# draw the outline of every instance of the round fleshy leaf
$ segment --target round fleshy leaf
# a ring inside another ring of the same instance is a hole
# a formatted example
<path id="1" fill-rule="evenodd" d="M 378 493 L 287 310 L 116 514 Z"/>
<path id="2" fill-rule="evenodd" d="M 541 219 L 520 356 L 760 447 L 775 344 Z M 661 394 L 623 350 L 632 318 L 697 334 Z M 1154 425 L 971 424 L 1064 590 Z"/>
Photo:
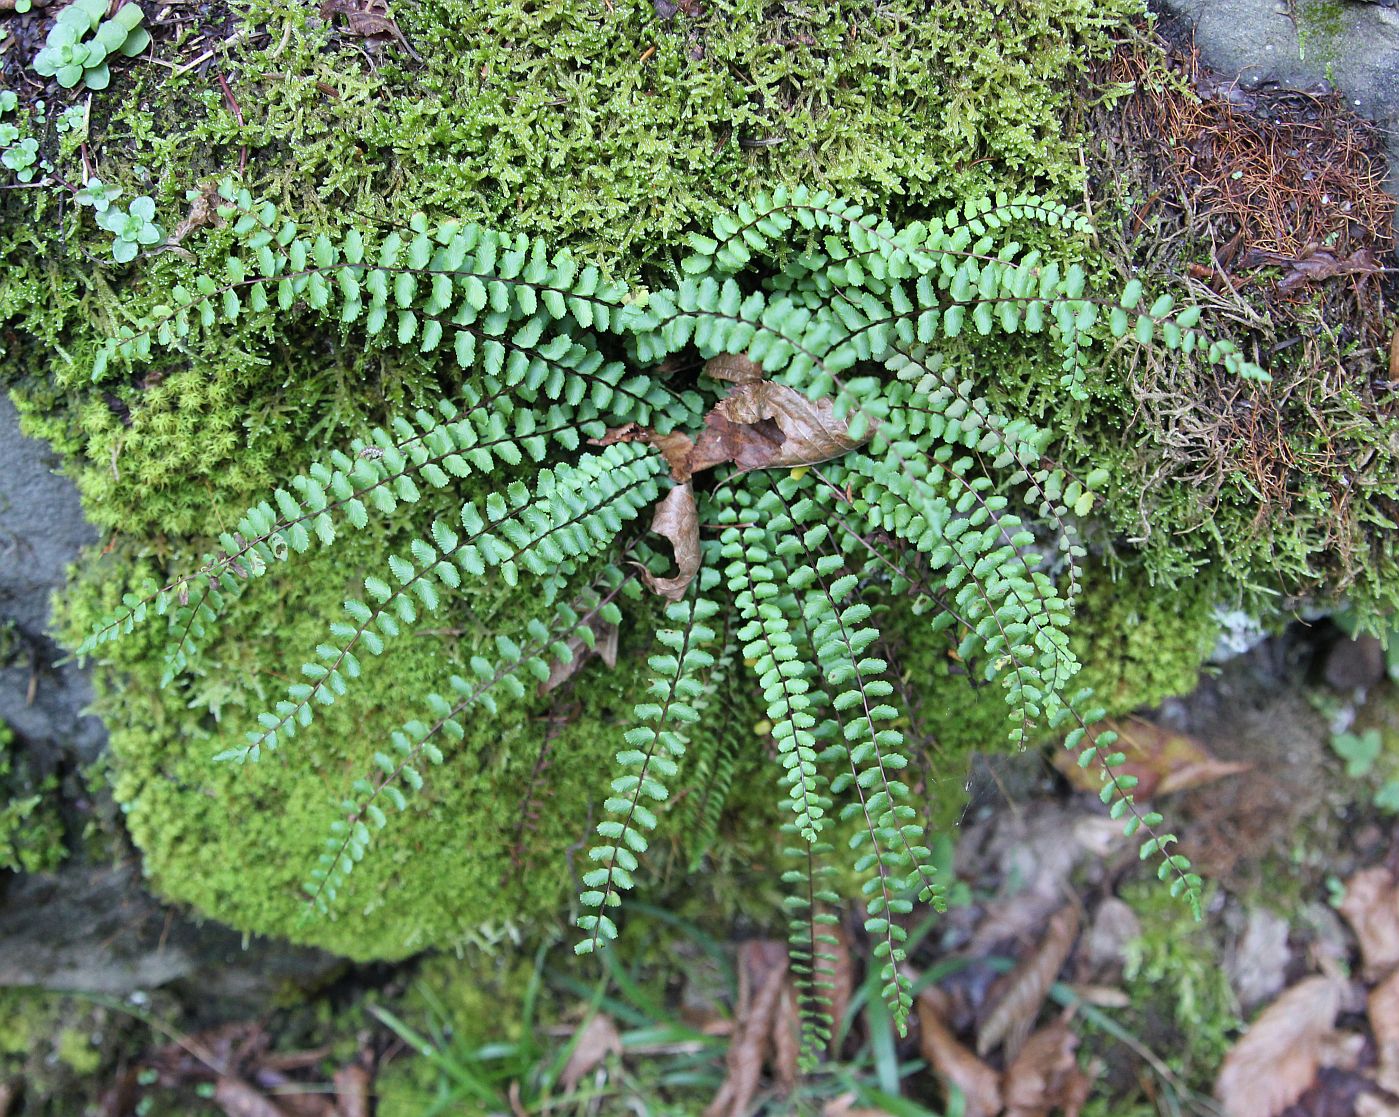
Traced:
<path id="1" fill-rule="evenodd" d="M 75 87 L 83 78 L 83 66 L 74 64 L 59 67 L 56 73 L 56 77 L 61 87 L 67 89 Z"/>
<path id="2" fill-rule="evenodd" d="M 133 57 L 145 50 L 152 40 L 148 31 L 143 28 L 139 28 L 131 33 L 119 49 L 119 53 L 126 57 Z"/>
<path id="3" fill-rule="evenodd" d="M 95 68 L 87 70 L 85 74 L 85 83 L 88 89 L 101 90 L 107 88 L 110 80 L 110 72 L 108 66 L 104 63 Z"/>
<path id="4" fill-rule="evenodd" d="M 112 252 L 114 260 L 119 263 L 125 263 L 131 261 L 137 255 L 137 246 L 134 242 L 121 238 L 113 241 Z"/>
<path id="5" fill-rule="evenodd" d="M 154 219 L 156 208 L 153 198 L 143 195 L 133 199 L 128 207 L 131 214 L 148 222 Z"/>

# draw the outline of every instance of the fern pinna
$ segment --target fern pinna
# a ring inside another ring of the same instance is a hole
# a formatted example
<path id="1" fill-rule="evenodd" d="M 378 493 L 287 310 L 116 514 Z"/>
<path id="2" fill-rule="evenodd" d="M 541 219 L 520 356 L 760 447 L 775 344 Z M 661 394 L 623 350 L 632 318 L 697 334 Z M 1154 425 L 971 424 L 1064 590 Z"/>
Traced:
<path id="1" fill-rule="evenodd" d="M 1178 311 L 1168 294 L 1147 303 L 1136 279 L 1111 300 L 1087 296 L 1085 271 L 1023 247 L 1014 232 L 1039 224 L 1080 232 L 1083 221 L 1042 198 L 997 196 L 901 229 L 825 193 L 781 189 L 715 219 L 710 233 L 692 236 L 671 288 L 635 291 L 530 237 L 415 217 L 407 229 L 306 233 L 272 205 L 226 184 L 220 214 L 235 239 L 231 254 L 190 264 L 172 299 L 125 325 L 96 356 L 95 381 L 245 314 L 301 312 L 335 320 L 378 344 L 443 354 L 460 369 L 460 391 L 330 454 L 245 513 L 196 567 L 127 597 L 79 650 L 86 654 L 154 616 L 167 618 L 170 679 L 196 659 L 230 601 L 274 568 L 464 477 L 509 469 L 512 480 L 385 559 L 309 654 L 298 679 L 219 760 L 252 763 L 294 738 L 324 706 L 350 696 L 363 662 L 449 602 L 469 578 L 531 584 L 555 612 L 497 640 L 374 749 L 327 828 L 324 853 L 305 881 L 311 903 L 329 913 L 345 880 L 436 765 L 450 762 L 468 710 L 495 711 L 496 694 L 519 694 L 595 639 L 596 622 L 620 620 L 619 600 L 651 589 L 669 598 L 646 693 L 638 696 L 582 882 L 579 953 L 599 949 L 617 935 L 617 909 L 678 786 L 701 783 L 710 831 L 732 766 L 732 745 L 689 754 L 690 736 L 719 677 L 743 659 L 766 703 L 789 839 L 793 965 L 800 976 L 808 1053 L 822 1047 L 836 848 L 849 848 L 888 1002 L 901 1025 L 910 1007 L 903 924 L 915 903 L 938 904 L 942 890 L 922 825 L 889 664 L 877 655 L 873 603 L 903 603 L 980 678 L 1003 688 L 1013 742 L 1053 730 L 1104 772 L 1103 797 L 1177 892 L 1198 903 L 1198 880 L 1156 815 L 1137 810 L 1110 733 L 1088 734 L 1100 714 L 1073 685 L 1078 665 L 1068 643 L 1082 549 L 1075 531 L 1106 474 L 1075 477 L 1045 457 L 1052 434 L 1021 417 L 998 414 L 955 361 L 971 335 L 1041 334 L 1059 361 L 1064 392 L 1085 393 L 1089 351 L 1107 338 L 1202 354 L 1242 377 L 1265 378 L 1232 344 L 1200 335 L 1197 308 Z"/>

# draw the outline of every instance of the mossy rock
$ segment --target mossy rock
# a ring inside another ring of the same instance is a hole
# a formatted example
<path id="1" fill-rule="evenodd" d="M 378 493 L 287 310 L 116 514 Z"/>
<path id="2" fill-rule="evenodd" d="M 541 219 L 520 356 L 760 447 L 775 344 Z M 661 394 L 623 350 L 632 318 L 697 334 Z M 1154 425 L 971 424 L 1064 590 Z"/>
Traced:
<path id="1" fill-rule="evenodd" d="M 168 227 L 192 207 L 184 192 L 248 159 L 247 183 L 317 229 L 365 219 L 401 222 L 418 209 L 540 233 L 632 281 L 666 281 L 686 228 L 764 186 L 797 181 L 830 187 L 899 219 L 988 187 L 1078 189 L 1081 172 L 1060 122 L 1075 76 L 1134 4 L 1043 0 L 1000 11 L 978 4 L 832 4 L 797 15 L 750 3 L 706 5 L 703 17 L 658 21 L 648 1 L 554 6 L 546 19 L 516 4 L 433 0 L 395 14 L 420 64 L 395 45 L 365 44 L 315 22 L 303 5 L 261 3 L 247 18 L 275 29 L 272 41 L 240 49 L 231 71 L 248 123 L 203 78 L 139 71 L 100 101 L 91 136 L 109 180 L 154 193 Z M 590 665 L 574 688 L 538 794 L 526 791 L 537 772 L 547 703 L 530 697 L 474 724 L 422 795 L 376 844 L 337 899 L 335 919 L 310 919 L 302 885 L 348 787 L 391 731 L 492 633 L 517 631 L 543 606 L 526 592 L 480 587 L 433 632 L 398 642 L 349 700 L 319 713 L 315 726 L 260 763 L 236 768 L 212 763 L 276 697 L 378 556 L 447 505 L 429 500 L 386 527 L 297 562 L 238 602 L 190 675 L 163 689 L 159 625 L 114 646 L 99 702 L 112 734 L 115 790 L 156 890 L 238 927 L 315 943 L 354 958 L 394 958 L 528 923 L 562 920 L 577 889 L 569 855 L 590 830 L 640 683 L 655 606 L 633 608 L 616 670 Z M 43 201 L 0 234 L 0 258 L 9 269 L 0 315 L 13 326 L 0 369 L 18 391 L 29 425 L 64 450 L 93 520 L 113 534 L 111 553 L 84 566 L 64 606 L 69 633 L 80 633 L 144 573 L 189 568 L 212 534 L 314 455 L 387 416 L 455 393 L 454 374 L 423 358 L 366 351 L 267 311 L 157 361 L 134 382 L 89 383 L 94 347 L 124 319 L 124 300 L 155 301 L 183 266 L 171 252 L 122 274 L 90 268 L 83 254 L 107 251 L 84 212 Z M 1200 656 L 1211 592 L 1202 588 L 1186 635 L 1169 634 L 1146 575 L 1094 597 L 1090 662 L 1116 710 L 1151 701 L 1187 682 Z M 1008 730 L 999 688 L 973 689 L 943 648 L 899 620 L 889 638 L 904 649 L 903 673 L 942 751 L 928 752 L 935 818 L 955 818 L 968 752 L 1002 747 Z M 717 861 L 771 860 L 777 772 L 739 716 L 741 773 Z M 1134 608 L 1171 653 L 1148 663 L 1111 654 L 1112 634 Z M 1043 401 L 1058 380 L 1007 345 L 1007 394 L 1020 375 Z M 1099 447 L 1073 415 L 1074 455 L 1091 461 Z M 190 242 L 213 254 L 227 237 L 210 228 Z M 696 854 L 685 832 L 672 836 L 680 865 Z M 1106 388 L 1099 400 L 1111 429 L 1118 401 Z"/>

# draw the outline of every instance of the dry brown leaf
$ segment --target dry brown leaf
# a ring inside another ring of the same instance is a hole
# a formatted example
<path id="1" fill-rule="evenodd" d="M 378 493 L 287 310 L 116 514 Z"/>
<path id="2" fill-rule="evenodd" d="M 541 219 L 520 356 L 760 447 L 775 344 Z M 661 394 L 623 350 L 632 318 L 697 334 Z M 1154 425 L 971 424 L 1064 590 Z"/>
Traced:
<path id="1" fill-rule="evenodd" d="M 557 688 L 579 671 L 590 657 L 597 656 L 609 670 L 615 667 L 618 652 L 619 626 L 595 617 L 586 626 L 595 634 L 591 646 L 577 635 L 569 637 L 566 644 L 573 655 L 568 662 L 556 659 L 551 663 L 549 678 L 539 684 L 538 693 L 544 695 Z"/>
<path id="2" fill-rule="evenodd" d="M 585 1023 L 561 1075 L 560 1080 L 566 1092 L 572 1092 L 583 1077 L 597 1068 L 609 1054 L 621 1054 L 622 1048 L 619 1032 L 610 1017 L 602 1013 L 596 1013 Z"/>
<path id="3" fill-rule="evenodd" d="M 679 601 L 700 568 L 699 526 L 696 503 L 692 484 L 686 483 L 674 487 L 656 507 L 650 530 L 667 538 L 673 546 L 678 574 L 672 578 L 658 578 L 646 571 L 642 573 L 643 582 L 654 592 L 672 601 Z"/>
<path id="4" fill-rule="evenodd" d="M 1215 1085 L 1215 1097 L 1220 1101 L 1225 1117 L 1275 1117 L 1301 1097 L 1315 1078 L 1341 1002 L 1342 984 L 1333 978 L 1315 975 L 1293 986 L 1267 1007 L 1225 1058 Z"/>
<path id="5" fill-rule="evenodd" d="M 826 946 L 833 956 L 833 961 L 829 967 L 826 975 L 830 983 L 828 994 L 831 1017 L 831 1054 L 836 1054 L 838 1041 L 855 985 L 854 948 L 844 922 L 840 922 L 830 929 L 838 944 Z"/>
<path id="6" fill-rule="evenodd" d="M 1338 909 L 1352 927 L 1359 942 L 1367 979 L 1376 980 L 1384 976 L 1399 963 L 1399 894 L 1393 874 L 1384 867 L 1377 866 L 1359 871 L 1345 882 L 1345 896 Z"/>
<path id="7" fill-rule="evenodd" d="M 789 1093 L 796 1086 L 799 1070 L 800 1040 L 800 1020 L 795 985 L 791 980 L 783 981 L 783 990 L 773 1022 L 772 1033 L 772 1062 L 773 1072 L 782 1093 Z"/>
<path id="8" fill-rule="evenodd" d="M 348 33 L 367 39 L 383 41 L 393 40 L 398 42 L 412 58 L 421 63 L 421 59 L 413 50 L 395 21 L 390 17 L 386 0 L 323 0 L 319 9 L 319 16 L 328 22 L 333 22 L 333 17 L 338 14 L 346 17 Z"/>
<path id="9" fill-rule="evenodd" d="M 337 1070 L 333 1076 L 333 1083 L 336 1093 L 337 1117 L 370 1117 L 371 1076 L 365 1068 L 357 1064 L 351 1064 Z"/>
<path id="10" fill-rule="evenodd" d="M 1135 799 L 1140 803 L 1157 794 L 1163 795 L 1204 785 L 1224 777 L 1249 770 L 1251 764 L 1221 761 L 1213 756 L 1197 740 L 1140 718 L 1107 720 L 1090 732 L 1096 741 L 1096 734 L 1109 730 L 1119 734 L 1114 750 L 1126 754 L 1127 762 L 1114 770 L 1119 774 L 1135 776 L 1139 782 L 1134 792 Z M 1054 754 L 1054 764 L 1076 789 L 1096 793 L 1100 790 L 1102 767 L 1096 761 L 1086 769 L 1079 766 L 1076 753 L 1060 750 Z"/>
<path id="11" fill-rule="evenodd" d="M 946 1084 L 957 1087 L 965 1098 L 965 1117 L 994 1117 L 1001 1112 L 1002 1102 L 999 1075 L 958 1040 L 946 1023 L 947 1007 L 945 996 L 935 986 L 929 986 L 919 993 L 917 1000 L 920 1052 Z"/>
<path id="12" fill-rule="evenodd" d="M 890 1117 L 886 1110 L 864 1107 L 856 1105 L 858 1099 L 854 1092 L 847 1092 L 828 1101 L 821 1111 L 822 1117 Z"/>
<path id="13" fill-rule="evenodd" d="M 1005 1117 L 1047 1117 L 1053 1111 L 1062 1111 L 1066 1117 L 1076 1117 L 1087 1100 L 1093 1080 L 1079 1067 L 1074 1055 L 1079 1040 L 1064 1021 L 1057 1021 L 1028 1038 L 1005 1072 L 1003 1082 Z"/>
<path id="14" fill-rule="evenodd" d="M 1389 349 L 1388 371 L 1390 382 L 1399 381 L 1399 328 L 1396 328 L 1391 338 Z"/>
<path id="15" fill-rule="evenodd" d="M 726 1058 L 726 1077 L 714 1099 L 704 1112 L 706 1117 L 739 1117 L 747 1112 L 757 1090 L 763 1065 L 771 1043 L 774 1024 L 787 981 L 788 957 L 786 943 L 775 940 L 751 940 L 739 946 L 739 998 L 734 1031 Z"/>
<path id="16" fill-rule="evenodd" d="M 847 423 L 834 418 L 831 400 L 812 401 L 792 389 L 766 380 L 740 384 L 705 417 L 705 428 L 697 440 L 691 462 L 694 472 L 730 461 L 744 472 L 769 468 L 788 468 L 818 463 L 843 455 L 863 441 L 850 438 Z"/>
<path id="17" fill-rule="evenodd" d="M 1399 1092 L 1399 970 L 1369 992 L 1367 1003 L 1367 1013 L 1377 1051 L 1378 1066 L 1375 1076 L 1378 1083 L 1391 1092 Z"/>
<path id="18" fill-rule="evenodd" d="M 761 366 L 744 355 L 720 354 L 705 362 L 703 371 L 710 378 L 736 384 L 752 383 L 764 379 L 764 373 Z"/>
<path id="19" fill-rule="evenodd" d="M 1242 262 L 1243 267 L 1282 266 L 1288 272 L 1278 284 L 1278 291 L 1289 291 L 1310 282 L 1320 282 L 1336 276 L 1373 274 L 1381 270 L 1370 248 L 1361 248 L 1348 257 L 1338 258 L 1330 252 L 1316 249 L 1295 258 L 1261 250 L 1251 250 Z"/>
<path id="20" fill-rule="evenodd" d="M 1050 918 L 1044 936 L 1039 945 L 993 987 L 988 1003 L 991 1007 L 978 1031 L 976 1048 L 978 1055 L 984 1056 L 1003 1042 L 1008 1059 L 1013 1059 L 1028 1034 L 1056 977 L 1073 948 L 1077 935 L 1079 920 L 1077 908 L 1071 904 L 1063 907 Z"/>
<path id="21" fill-rule="evenodd" d="M 242 1081 L 234 1078 L 222 1077 L 217 1080 L 213 1100 L 224 1112 L 227 1117 L 285 1117 L 285 1112 L 259 1091 Z"/>
<path id="22" fill-rule="evenodd" d="M 1049 1117 L 1050 1111 L 1061 1110 L 1066 1117 L 1077 1117 L 1093 1087 L 1093 1079 L 1084 1073 L 1073 1054 L 1080 1042 L 1062 1019 L 1032 1034 L 1006 1070 L 1003 1081 L 1005 1117 Z"/>

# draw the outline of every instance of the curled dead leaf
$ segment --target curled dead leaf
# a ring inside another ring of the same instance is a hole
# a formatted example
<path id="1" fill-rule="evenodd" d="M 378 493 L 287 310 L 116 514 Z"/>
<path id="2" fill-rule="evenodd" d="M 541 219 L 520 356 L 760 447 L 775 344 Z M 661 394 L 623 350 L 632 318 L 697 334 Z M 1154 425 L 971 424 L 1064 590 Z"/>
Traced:
<path id="1" fill-rule="evenodd" d="M 213 1097 L 214 1103 L 221 1108 L 227 1117 L 286 1117 L 285 1113 L 262 1093 L 241 1080 L 222 1076 L 217 1080 Z"/>
<path id="2" fill-rule="evenodd" d="M 774 1027 L 790 1027 L 790 1021 L 781 1010 L 781 1004 L 789 988 L 787 947 L 785 942 L 774 940 L 750 940 L 739 947 L 739 997 L 734 1030 L 726 1058 L 726 1077 L 715 1097 L 704 1112 L 705 1117 L 740 1117 L 748 1112 L 759 1085 L 762 1068 L 770 1050 L 777 1051 Z"/>
<path id="3" fill-rule="evenodd" d="M 583 1078 L 599 1067 L 609 1055 L 620 1055 L 622 1050 L 621 1040 L 617 1029 L 610 1017 L 602 1013 L 597 1013 L 587 1020 L 578 1036 L 572 1052 L 560 1076 L 561 1083 L 567 1092 L 572 1092 Z"/>
<path id="4" fill-rule="evenodd" d="M 946 1021 L 948 1009 L 945 995 L 933 985 L 919 992 L 917 1003 L 920 1052 L 946 1085 L 956 1087 L 965 1098 L 964 1117 L 994 1117 L 1001 1112 L 1002 1102 L 999 1075 L 958 1040 Z"/>
<path id="5" fill-rule="evenodd" d="M 1013 1059 L 1028 1035 L 1055 979 L 1075 944 L 1079 923 L 1078 909 L 1071 904 L 1063 907 L 1050 918 L 1044 936 L 1038 946 L 993 986 L 988 1003 L 991 1007 L 978 1031 L 976 1047 L 978 1055 L 984 1056 L 1003 1042 L 1008 1060 Z"/>
<path id="6" fill-rule="evenodd" d="M 848 424 L 835 418 L 830 400 L 811 401 L 791 388 L 770 381 L 742 382 L 706 416 L 705 428 L 696 441 L 691 464 L 695 472 L 726 462 L 733 462 L 742 471 L 809 465 L 841 456 L 865 440 L 850 438 Z"/>
<path id="7" fill-rule="evenodd" d="M 707 361 L 704 366 L 703 372 L 711 378 L 736 384 L 744 384 L 762 380 L 764 376 L 762 367 L 744 355 L 720 354 Z"/>
<path id="8" fill-rule="evenodd" d="M 1224 1059 L 1214 1090 L 1226 1117 L 1275 1117 L 1302 1096 L 1315 1079 L 1341 1004 L 1343 984 L 1328 976 L 1306 978 L 1285 992 L 1262 1013 Z"/>
<path id="9" fill-rule="evenodd" d="M 557 658 L 551 664 L 549 677 L 539 685 L 538 694 L 544 695 L 557 688 L 577 673 L 590 657 L 597 656 L 609 670 L 616 666 L 619 637 L 619 626 L 607 622 L 595 616 L 587 625 L 594 635 L 592 645 L 587 644 L 582 637 L 575 635 L 568 638 L 566 645 L 572 654 L 567 662 Z"/>
<path id="10" fill-rule="evenodd" d="M 1366 975 L 1373 980 L 1381 977 L 1399 965 L 1399 888 L 1392 873 L 1381 865 L 1358 871 L 1345 882 L 1345 896 L 1338 909 L 1351 926 L 1359 942 Z"/>
<path id="11" fill-rule="evenodd" d="M 692 484 L 686 483 L 674 487 L 656 507 L 651 526 L 652 531 L 667 538 L 672 543 L 678 574 L 671 578 L 657 578 L 648 571 L 643 571 L 642 578 L 649 589 L 673 602 L 679 600 L 698 571 L 700 562 L 699 527 L 696 503 Z"/>
<path id="12" fill-rule="evenodd" d="M 1076 1117 L 1088 1099 L 1094 1080 L 1079 1067 L 1075 1057 L 1078 1039 L 1064 1021 L 1056 1021 L 1029 1037 L 1003 1074 L 1004 1117 L 1048 1117 L 1051 1112 L 1062 1111 L 1065 1117 Z"/>

